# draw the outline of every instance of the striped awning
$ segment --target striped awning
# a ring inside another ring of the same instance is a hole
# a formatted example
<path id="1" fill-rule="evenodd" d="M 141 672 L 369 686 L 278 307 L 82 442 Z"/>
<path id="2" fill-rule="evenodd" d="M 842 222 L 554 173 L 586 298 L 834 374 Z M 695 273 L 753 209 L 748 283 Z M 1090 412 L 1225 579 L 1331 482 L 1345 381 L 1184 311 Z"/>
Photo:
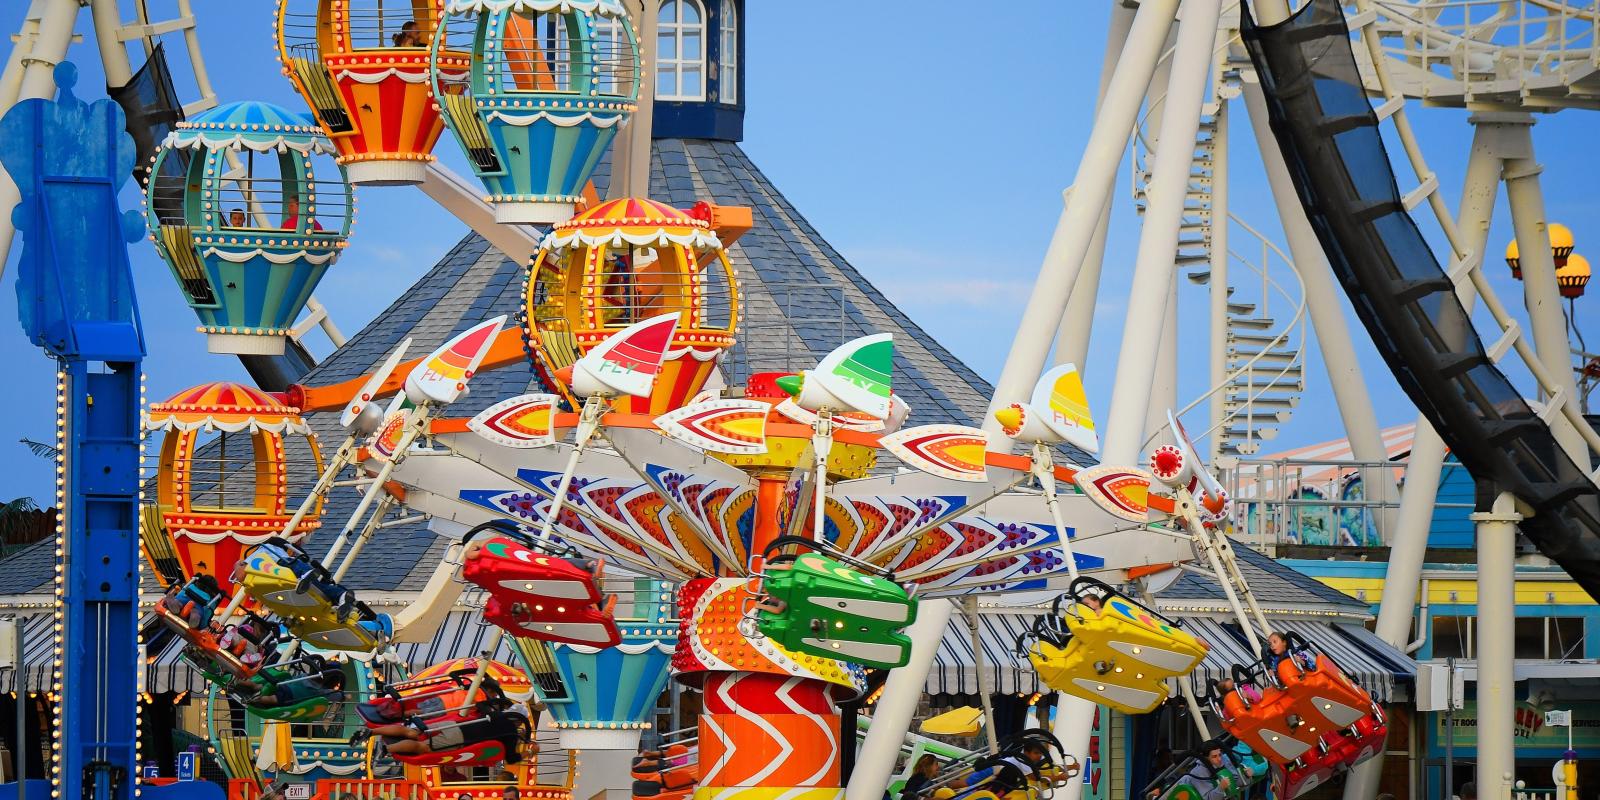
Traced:
<path id="1" fill-rule="evenodd" d="M 1027 660 L 1015 652 L 1017 637 L 1033 625 L 1036 614 L 1007 613 L 1001 614 L 979 613 L 977 617 L 979 642 L 988 689 L 996 694 L 1048 692 Z M 978 664 L 970 621 L 965 615 L 958 613 L 953 616 L 937 651 L 925 685 L 928 694 L 975 694 L 980 693 Z"/>
<path id="2" fill-rule="evenodd" d="M 1347 623 L 1332 623 L 1269 617 L 1269 622 L 1280 631 L 1297 633 L 1331 658 L 1349 675 L 1369 691 L 1378 702 L 1386 703 L 1394 699 L 1398 682 L 1413 680 L 1416 670 L 1414 661 L 1361 626 Z M 1184 620 L 1186 630 L 1208 641 L 1211 650 L 1193 675 L 1195 689 L 1201 692 L 1211 679 L 1219 680 L 1230 675 L 1233 664 L 1248 664 L 1255 660 L 1237 627 L 1237 623 L 1216 619 L 1201 618 Z"/>
<path id="3" fill-rule="evenodd" d="M 159 631 L 148 644 L 140 661 L 146 667 L 142 690 L 155 693 L 166 692 L 199 691 L 205 688 L 205 679 L 181 658 L 184 643 L 182 639 L 160 628 L 153 628 Z M 27 618 L 24 624 L 23 663 L 26 667 L 26 687 L 28 691 L 49 691 L 53 683 L 51 679 L 54 662 L 53 617 L 47 614 Z M 15 691 L 15 668 L 11 665 L 0 666 L 0 691 Z M 152 629 L 153 617 L 147 614 L 140 624 L 147 630 Z"/>
<path id="4" fill-rule="evenodd" d="M 26 669 L 25 685 L 28 691 L 49 691 L 52 685 L 51 676 L 54 660 L 53 615 L 41 614 L 23 618 L 23 644 L 22 663 Z M 17 665 L 7 664 L 0 667 L 0 691 L 11 692 L 17 690 Z"/>
<path id="5" fill-rule="evenodd" d="M 1399 680 L 1414 681 L 1416 666 L 1414 661 L 1363 627 L 1357 625 L 1337 623 L 1327 624 L 1298 621 L 1287 621 L 1280 624 L 1285 630 L 1297 632 L 1333 659 L 1353 678 L 1381 702 L 1387 702 L 1393 697 L 1396 684 Z"/>
<path id="6" fill-rule="evenodd" d="M 1230 677 L 1232 665 L 1252 663 L 1255 659 L 1246 643 L 1221 620 L 1206 618 L 1191 618 L 1183 620 L 1184 630 L 1205 641 L 1210 650 L 1190 678 L 1197 694 L 1204 694 L 1211 681 Z"/>
<path id="7" fill-rule="evenodd" d="M 207 685 L 204 677 L 183 658 L 185 640 L 153 624 L 154 618 L 148 614 L 142 622 L 147 632 L 154 629 L 141 660 L 145 666 L 144 691 L 153 693 L 176 692 L 204 692 Z M 479 612 L 456 611 L 449 615 L 433 639 L 426 643 L 398 645 L 396 652 L 411 670 L 452 659 L 477 656 L 486 642 L 491 628 L 483 624 Z M 45 691 L 50 688 L 53 659 L 52 619 L 47 614 L 28 618 L 24 624 L 24 663 L 27 667 L 27 688 L 31 691 Z M 14 691 L 16 670 L 10 665 L 0 666 L 0 691 Z M 508 640 L 502 640 L 494 658 L 503 662 L 515 662 Z"/>
<path id="8" fill-rule="evenodd" d="M 208 686 L 205 678 L 184 659 L 182 654 L 187 641 L 167 629 L 159 628 L 160 633 L 147 642 L 145 652 L 145 691 L 157 694 L 167 692 L 204 692 Z M 147 618 L 147 623 L 154 620 Z"/>
<path id="9" fill-rule="evenodd" d="M 1269 618 L 1277 629 L 1297 632 L 1328 655 L 1382 703 L 1392 701 L 1397 683 L 1414 679 L 1415 662 L 1359 625 Z M 979 642 L 983 655 L 983 667 L 991 691 L 1002 694 L 1048 692 L 1025 657 L 1015 654 L 1015 638 L 1032 625 L 1036 615 L 1017 613 L 1000 614 L 979 614 Z M 929 694 L 978 694 L 979 686 L 971 631 L 967 618 L 957 613 L 943 637 L 924 687 Z M 1235 631 L 1236 624 L 1212 617 L 1180 618 L 1183 629 L 1207 642 L 1211 649 L 1191 678 L 1197 691 L 1202 693 L 1210 680 L 1228 677 L 1234 664 L 1248 664 L 1255 660 L 1241 633 Z"/>
<path id="10" fill-rule="evenodd" d="M 449 614 L 435 636 L 429 642 L 401 644 L 396 647 L 396 655 L 412 670 L 454 659 L 477 656 L 486 643 L 491 628 L 482 624 L 481 614 L 475 611 L 456 611 Z M 155 693 L 170 692 L 201 692 L 206 690 L 206 680 L 182 657 L 185 644 L 183 638 L 164 632 L 146 650 L 146 691 Z M 515 663 L 508 639 L 503 639 L 494 657 L 501 662 Z M 48 667 L 38 674 L 42 677 L 48 676 Z"/>

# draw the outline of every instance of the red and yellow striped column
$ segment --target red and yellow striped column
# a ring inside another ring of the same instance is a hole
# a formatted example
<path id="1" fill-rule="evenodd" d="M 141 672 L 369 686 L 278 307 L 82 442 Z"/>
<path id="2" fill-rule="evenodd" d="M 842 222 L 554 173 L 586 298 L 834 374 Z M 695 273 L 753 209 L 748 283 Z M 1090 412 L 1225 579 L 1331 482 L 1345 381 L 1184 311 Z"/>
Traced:
<path id="1" fill-rule="evenodd" d="M 765 638 L 750 639 L 739 630 L 746 600 L 745 580 L 737 578 L 701 579 L 687 583 L 679 596 L 683 630 L 673 664 L 678 680 L 703 689 L 704 707 L 699 726 L 699 783 L 694 800 L 815 800 L 841 800 L 844 791 L 841 785 L 838 699 L 855 696 L 862 688 L 862 671 L 841 662 L 794 653 Z"/>

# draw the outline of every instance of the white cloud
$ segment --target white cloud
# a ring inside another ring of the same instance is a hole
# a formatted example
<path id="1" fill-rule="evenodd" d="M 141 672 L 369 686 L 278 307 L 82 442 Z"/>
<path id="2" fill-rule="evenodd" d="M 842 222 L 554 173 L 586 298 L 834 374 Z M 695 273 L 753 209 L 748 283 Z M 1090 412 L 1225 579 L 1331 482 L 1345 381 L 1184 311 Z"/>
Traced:
<path id="1" fill-rule="evenodd" d="M 844 256 L 893 302 L 909 310 L 955 308 L 1001 311 L 1019 308 L 1032 286 L 1031 276 L 1021 279 L 1008 276 L 1015 268 L 961 258 L 957 253 L 945 249 L 929 250 L 899 246 L 870 246 L 845 249 Z"/>

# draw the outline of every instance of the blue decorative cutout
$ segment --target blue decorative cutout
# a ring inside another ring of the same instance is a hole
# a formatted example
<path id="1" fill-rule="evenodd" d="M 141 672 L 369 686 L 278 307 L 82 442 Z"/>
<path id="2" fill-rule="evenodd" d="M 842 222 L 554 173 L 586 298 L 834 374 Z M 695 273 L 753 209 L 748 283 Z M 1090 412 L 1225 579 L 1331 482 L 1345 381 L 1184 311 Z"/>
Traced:
<path id="1" fill-rule="evenodd" d="M 144 350 L 126 245 L 142 237 L 145 227 L 140 212 L 119 210 L 117 192 L 131 176 L 137 146 L 126 133 L 123 111 L 108 98 L 86 104 L 72 94 L 78 72 L 70 62 L 56 66 L 57 100 L 30 99 L 20 102 L 0 120 L 0 162 L 16 183 L 23 198 L 11 216 L 23 239 L 17 282 L 19 319 L 30 340 L 59 357 L 79 356 L 103 361 L 131 361 L 143 356 Z"/>

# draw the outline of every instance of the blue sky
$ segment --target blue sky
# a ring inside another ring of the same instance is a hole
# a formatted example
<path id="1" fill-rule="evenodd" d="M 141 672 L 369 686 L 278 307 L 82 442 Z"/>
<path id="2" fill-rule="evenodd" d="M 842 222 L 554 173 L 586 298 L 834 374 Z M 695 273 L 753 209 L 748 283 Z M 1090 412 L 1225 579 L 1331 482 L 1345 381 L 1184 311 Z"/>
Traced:
<path id="1" fill-rule="evenodd" d="M 998 374 L 1089 130 L 1110 1 L 1012 0 L 987 19 L 969 3 L 929 0 L 919 3 L 748 0 L 746 151 L 830 241 L 932 335 L 990 380 Z M 356 332 L 463 236 L 466 228 L 412 189 L 361 189 L 352 244 L 316 291 L 347 335 Z M 14 443 L 22 436 L 49 442 L 53 429 L 53 366 L 25 340 L 15 320 L 14 268 L 17 244 L 0 287 L 0 352 L 9 368 L 9 405 L 0 432 L 0 459 L 10 480 L 0 495 L 49 497 L 50 465 Z M 151 355 L 146 363 L 152 400 L 209 380 L 247 378 L 233 358 L 209 355 L 167 269 L 143 242 L 131 253 Z M 221 101 L 258 99 L 304 109 L 277 68 L 271 36 L 273 2 L 197 4 L 206 62 Z M 1577 164 L 1591 162 L 1593 117 L 1584 111 L 1541 117 L 1535 131 L 1550 218 L 1575 228 L 1579 251 L 1600 254 L 1600 233 L 1584 230 L 1599 206 Z M 1118 187 L 1086 384 L 1101 423 L 1113 379 L 1138 233 L 1125 168 Z M 1457 198 L 1471 134 L 1465 111 L 1412 108 L 1413 119 L 1452 206 Z M 1275 237 L 1281 237 L 1241 108 L 1237 106 L 1231 182 L 1234 212 Z M 1304 403 L 1271 451 L 1343 436 L 1320 359 L 1312 348 Z M 1180 404 L 1205 389 L 1205 289 L 1180 280 Z M 1351 314 L 1350 323 L 1381 424 L 1409 423 L 1415 415 Z M 1497 255 L 1511 235 L 1503 195 L 1491 230 L 1491 276 L 1511 306 L 1521 295 Z M 79 94 L 93 100 L 102 81 L 87 13 L 79 23 L 85 40 L 69 53 L 84 73 Z M 168 43 L 184 100 L 193 99 L 179 39 Z M 0 29 L 17 30 L 24 2 L 0 7 Z M 453 142 L 441 141 L 437 153 L 458 172 L 468 173 Z M 1584 324 L 1587 337 L 1600 346 L 1600 330 Z"/>

